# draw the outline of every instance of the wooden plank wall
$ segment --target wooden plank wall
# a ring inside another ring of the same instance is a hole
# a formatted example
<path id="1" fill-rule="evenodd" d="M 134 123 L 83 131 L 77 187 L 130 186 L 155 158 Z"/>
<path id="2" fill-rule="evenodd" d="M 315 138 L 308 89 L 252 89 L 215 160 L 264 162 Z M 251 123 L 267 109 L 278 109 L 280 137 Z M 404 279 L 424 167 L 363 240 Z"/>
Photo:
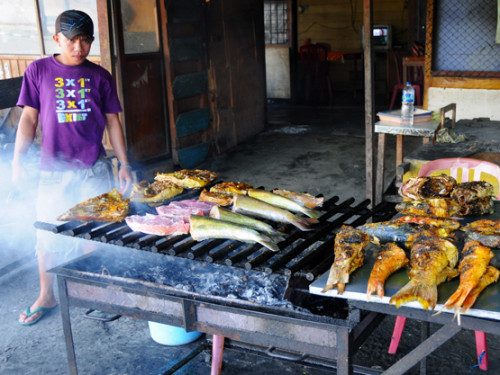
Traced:
<path id="1" fill-rule="evenodd" d="M 18 56 L 14 55 L 10 56 L 4 55 L 0 57 L 0 79 L 5 79 L 19 77 L 23 75 L 26 68 L 31 62 L 39 58 L 39 56 Z"/>
<path id="2" fill-rule="evenodd" d="M 349 51 L 361 49 L 361 29 L 363 22 L 363 8 L 361 2 L 357 1 L 333 0 L 326 2 L 322 0 L 301 0 L 304 11 L 298 13 L 298 47 L 304 44 L 305 39 L 310 39 L 314 43 L 329 43 L 332 51 Z M 380 0 L 373 3 L 373 24 L 387 24 L 392 25 L 393 33 L 393 45 L 406 44 L 408 36 L 407 29 L 408 21 L 406 1 L 386 0 Z"/>
<path id="3" fill-rule="evenodd" d="M 266 110 L 265 54 L 263 22 L 263 3 L 259 0 L 234 1 L 230 0 L 221 0 L 216 2 L 211 2 L 207 8 L 209 41 L 209 78 L 210 102 L 212 117 L 212 133 L 216 153 L 220 153 L 234 146 L 264 129 Z"/>

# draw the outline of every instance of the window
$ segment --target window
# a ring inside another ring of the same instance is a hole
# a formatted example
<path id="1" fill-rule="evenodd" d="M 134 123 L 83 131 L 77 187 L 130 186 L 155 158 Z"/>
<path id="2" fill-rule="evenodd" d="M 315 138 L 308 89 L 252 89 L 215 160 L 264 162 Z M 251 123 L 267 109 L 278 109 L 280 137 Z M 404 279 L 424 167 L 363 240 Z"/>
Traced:
<path id="1" fill-rule="evenodd" d="M 58 15 L 63 11 L 69 9 L 76 9 L 84 11 L 91 17 L 94 22 L 94 33 L 95 39 L 90 54 L 97 57 L 100 53 L 98 33 L 96 0 L 38 0 L 38 5 L 40 13 L 40 25 L 38 24 L 35 3 L 33 0 L 18 0 L 16 1 L 6 1 L 0 2 L 0 54 L 17 55 L 50 55 L 59 51 L 51 36 L 55 33 L 55 22 Z M 40 41 L 40 35 L 43 40 L 43 46 Z"/>
<path id="2" fill-rule="evenodd" d="M 33 0 L 19 0 L 14 2 L 8 1 L 0 2 L 0 54 L 40 54 L 39 35 L 39 31 L 37 26 L 35 5 Z"/>
<path id="3" fill-rule="evenodd" d="M 264 1 L 264 15 L 265 37 L 265 45 L 287 45 L 289 42 L 289 33 L 288 4 L 288 0 L 276 0 L 274 1 Z"/>
<path id="4" fill-rule="evenodd" d="M 120 0 L 123 28 L 124 45 L 126 54 L 153 52 L 159 51 L 159 38 L 156 18 L 157 20 L 156 0 L 142 0 L 142 1 Z"/>

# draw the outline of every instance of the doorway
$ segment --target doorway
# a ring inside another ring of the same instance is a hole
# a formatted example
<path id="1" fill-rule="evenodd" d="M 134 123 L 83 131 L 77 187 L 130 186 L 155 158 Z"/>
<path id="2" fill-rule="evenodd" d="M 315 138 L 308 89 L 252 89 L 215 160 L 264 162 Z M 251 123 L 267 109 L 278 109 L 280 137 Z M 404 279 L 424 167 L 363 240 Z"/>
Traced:
<path id="1" fill-rule="evenodd" d="M 125 134 L 129 155 L 132 162 L 142 164 L 171 157 L 171 146 L 168 121 L 167 105 L 168 101 L 165 86 L 165 64 L 161 38 L 162 34 L 159 21 L 158 0 L 144 0 L 139 2 L 130 0 L 112 0 L 113 23 L 115 32 L 116 50 L 116 73 L 120 88 L 124 110 L 123 115 Z"/>

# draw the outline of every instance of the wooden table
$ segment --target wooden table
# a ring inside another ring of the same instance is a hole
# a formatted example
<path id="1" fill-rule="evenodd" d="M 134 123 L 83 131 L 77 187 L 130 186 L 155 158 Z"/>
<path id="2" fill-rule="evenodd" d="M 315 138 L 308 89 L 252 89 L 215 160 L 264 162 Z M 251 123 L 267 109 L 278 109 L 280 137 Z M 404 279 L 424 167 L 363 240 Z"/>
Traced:
<path id="1" fill-rule="evenodd" d="M 375 198 L 376 200 L 375 204 L 382 202 L 384 190 L 385 153 L 385 148 L 386 134 L 391 134 L 396 135 L 397 139 L 396 150 L 396 167 L 403 162 L 403 135 L 423 137 L 423 143 L 427 143 L 433 136 L 440 125 L 440 121 L 431 120 L 431 121 L 419 123 L 415 123 L 411 126 L 404 126 L 400 124 L 379 121 L 375 123 L 375 132 L 379 133 L 378 138 L 378 150 L 376 176 Z"/>

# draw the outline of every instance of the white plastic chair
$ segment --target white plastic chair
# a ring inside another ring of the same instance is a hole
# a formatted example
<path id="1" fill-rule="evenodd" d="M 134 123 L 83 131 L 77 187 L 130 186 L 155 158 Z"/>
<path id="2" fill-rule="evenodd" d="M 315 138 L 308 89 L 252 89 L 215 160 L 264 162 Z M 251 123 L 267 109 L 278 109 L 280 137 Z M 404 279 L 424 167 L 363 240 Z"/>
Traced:
<path id="1" fill-rule="evenodd" d="M 419 177 L 424 176 L 439 175 L 444 173 L 453 177 L 459 182 L 478 181 L 483 180 L 492 183 L 496 197 L 500 200 L 500 166 L 491 162 L 469 158 L 444 158 L 428 162 L 421 167 L 418 174 Z M 480 369 L 484 370 L 488 370 L 487 342 L 485 333 L 480 331 L 475 331 L 476 345 L 476 350 Z M 406 320 L 406 318 L 401 316 L 397 316 L 388 352 L 392 355 L 396 353 Z"/>

